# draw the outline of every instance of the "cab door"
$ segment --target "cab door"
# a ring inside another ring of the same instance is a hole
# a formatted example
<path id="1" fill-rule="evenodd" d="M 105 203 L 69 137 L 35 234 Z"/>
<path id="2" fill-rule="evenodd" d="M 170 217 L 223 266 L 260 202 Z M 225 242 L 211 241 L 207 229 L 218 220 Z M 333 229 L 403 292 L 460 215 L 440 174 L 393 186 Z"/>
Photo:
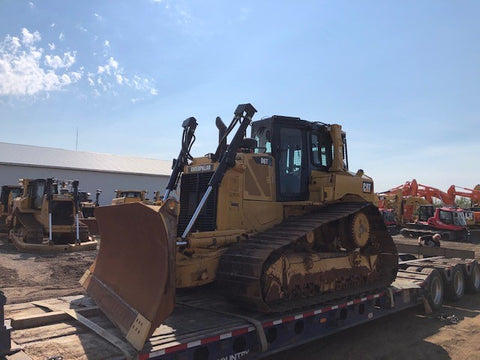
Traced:
<path id="1" fill-rule="evenodd" d="M 308 170 L 307 161 L 308 151 L 306 151 L 306 134 L 305 129 L 288 127 L 280 127 L 278 132 L 276 148 L 277 174 L 277 201 L 293 201 L 306 200 L 308 197 Z"/>

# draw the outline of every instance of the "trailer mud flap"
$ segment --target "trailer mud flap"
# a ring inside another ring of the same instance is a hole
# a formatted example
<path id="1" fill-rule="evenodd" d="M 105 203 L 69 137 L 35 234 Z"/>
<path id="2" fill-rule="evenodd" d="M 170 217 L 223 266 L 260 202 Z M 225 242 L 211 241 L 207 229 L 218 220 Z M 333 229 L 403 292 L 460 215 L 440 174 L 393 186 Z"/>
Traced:
<path id="1" fill-rule="evenodd" d="M 86 291 L 110 320 L 116 325 L 131 344 L 138 350 L 142 349 L 143 345 L 153 332 L 173 311 L 175 300 L 175 237 L 176 211 L 177 206 L 175 200 L 169 200 L 161 206 L 150 206 L 139 203 L 100 207 L 96 209 L 95 213 L 101 237 L 100 247 L 96 260 L 80 281 Z"/>

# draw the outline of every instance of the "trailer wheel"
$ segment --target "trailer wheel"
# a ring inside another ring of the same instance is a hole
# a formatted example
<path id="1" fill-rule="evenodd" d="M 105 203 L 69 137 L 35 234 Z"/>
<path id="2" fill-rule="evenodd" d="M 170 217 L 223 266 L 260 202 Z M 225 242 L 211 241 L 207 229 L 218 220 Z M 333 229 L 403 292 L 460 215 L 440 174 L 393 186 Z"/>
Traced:
<path id="1" fill-rule="evenodd" d="M 449 300 L 457 301 L 463 297 L 465 290 L 465 281 L 464 272 L 459 264 L 452 268 L 452 272 L 451 281 L 447 285 L 446 294 Z"/>
<path id="2" fill-rule="evenodd" d="M 400 231 L 401 235 L 405 237 L 411 237 L 407 229 L 403 228 Z"/>
<path id="3" fill-rule="evenodd" d="M 431 268 L 422 269 L 421 273 L 428 274 L 430 275 L 427 279 L 425 289 L 425 297 L 429 303 L 430 307 L 434 310 L 438 310 L 442 307 L 444 298 L 444 285 L 441 274 L 438 270 Z"/>
<path id="4" fill-rule="evenodd" d="M 466 290 L 467 292 L 472 294 L 479 293 L 480 291 L 480 266 L 477 261 L 474 261 L 471 265 L 472 268 L 470 274 L 466 274 Z"/>

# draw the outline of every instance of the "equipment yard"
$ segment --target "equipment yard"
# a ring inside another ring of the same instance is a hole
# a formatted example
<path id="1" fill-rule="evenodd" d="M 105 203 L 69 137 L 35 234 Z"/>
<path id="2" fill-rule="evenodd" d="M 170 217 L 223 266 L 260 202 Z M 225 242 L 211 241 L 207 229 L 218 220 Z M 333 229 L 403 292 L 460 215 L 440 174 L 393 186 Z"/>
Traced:
<path id="1" fill-rule="evenodd" d="M 364 324 L 298 347 L 269 356 L 268 359 L 316 359 L 320 358 L 341 359 L 479 359 L 480 345 L 478 338 L 480 334 L 480 294 L 472 295 L 466 294 L 459 302 L 449 302 L 441 309 L 426 316 L 421 306 L 407 309 L 382 319 Z M 7 297 L 6 316 L 17 307 L 23 307 L 18 304 L 73 295 L 85 294 L 78 281 L 96 257 L 96 251 L 85 251 L 76 253 L 40 254 L 18 253 L 5 237 L 0 237 L 0 252 L 2 259 L 0 266 L 0 287 Z M 480 245 L 464 243 L 442 242 L 443 247 L 475 251 L 477 260 L 480 256 Z M 82 341 L 70 344 L 87 348 L 98 346 L 93 333 L 90 345 Z M 416 239 L 406 239 L 398 234 L 393 240 L 406 244 L 416 244 Z M 68 359 L 87 359 L 84 354 L 76 356 L 73 349 Z M 114 354 L 121 355 L 111 347 L 106 358 Z M 88 328 L 80 331 L 82 325 L 76 324 L 77 331 L 89 332 Z M 39 358 L 45 359 L 41 349 L 37 349 Z M 114 328 L 108 324 L 102 324 L 106 328 Z M 35 352 L 28 355 L 35 359 Z M 42 346 L 42 341 L 38 341 L 37 346 Z M 45 338 L 51 335 L 44 333 Z M 476 232 L 475 238 L 480 237 Z"/>

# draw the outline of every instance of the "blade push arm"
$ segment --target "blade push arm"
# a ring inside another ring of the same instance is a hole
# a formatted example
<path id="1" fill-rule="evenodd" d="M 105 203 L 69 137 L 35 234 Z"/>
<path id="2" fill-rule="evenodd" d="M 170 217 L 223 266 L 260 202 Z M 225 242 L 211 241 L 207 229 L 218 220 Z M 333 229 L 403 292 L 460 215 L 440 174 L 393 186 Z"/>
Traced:
<path id="1" fill-rule="evenodd" d="M 190 117 L 183 122 L 182 126 L 184 129 L 182 139 L 182 146 L 181 150 L 177 159 L 174 159 L 172 167 L 172 172 L 164 194 L 164 202 L 168 199 L 170 192 L 176 189 L 181 174 L 185 165 L 187 165 L 189 159 L 191 159 L 190 150 L 195 140 L 194 132 L 197 126 L 197 123 L 195 117 Z"/>
<path id="2" fill-rule="evenodd" d="M 233 120 L 228 129 L 233 129 L 239 122 L 239 126 L 231 142 L 223 154 L 216 170 L 210 179 L 207 189 L 182 235 L 181 240 L 177 242 L 177 245 L 185 245 L 188 243 L 185 240 L 188 234 L 195 223 L 212 190 L 220 184 L 228 167 L 233 167 L 235 164 L 235 159 L 238 147 L 239 147 L 244 137 L 247 128 L 251 121 L 254 114 L 255 114 L 256 110 L 251 104 L 247 103 L 248 104 L 240 104 L 235 111 Z"/>

